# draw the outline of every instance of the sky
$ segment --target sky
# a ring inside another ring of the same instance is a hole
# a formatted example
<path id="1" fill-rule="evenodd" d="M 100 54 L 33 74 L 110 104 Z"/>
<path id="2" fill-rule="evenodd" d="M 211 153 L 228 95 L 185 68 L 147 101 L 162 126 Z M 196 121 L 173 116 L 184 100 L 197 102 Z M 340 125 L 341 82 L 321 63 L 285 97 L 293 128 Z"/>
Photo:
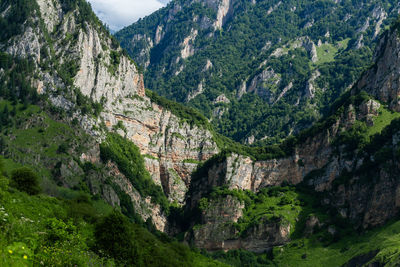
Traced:
<path id="1" fill-rule="evenodd" d="M 88 0 L 91 4 L 95 12 L 102 21 L 108 25 L 110 29 L 114 31 L 118 30 L 135 22 L 140 18 L 144 17 L 150 14 L 166 5 L 170 0 Z"/>

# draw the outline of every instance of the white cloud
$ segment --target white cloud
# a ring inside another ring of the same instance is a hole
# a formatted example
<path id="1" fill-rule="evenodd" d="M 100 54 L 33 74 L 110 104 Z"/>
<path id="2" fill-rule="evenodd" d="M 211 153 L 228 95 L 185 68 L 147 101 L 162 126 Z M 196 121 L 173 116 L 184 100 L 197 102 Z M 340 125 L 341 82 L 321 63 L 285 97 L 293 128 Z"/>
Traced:
<path id="1" fill-rule="evenodd" d="M 95 12 L 103 22 L 109 25 L 111 30 L 118 30 L 133 23 L 138 20 L 138 19 L 148 15 L 162 7 L 166 5 L 160 2 L 169 2 L 165 0 L 88 0 L 91 4 Z"/>

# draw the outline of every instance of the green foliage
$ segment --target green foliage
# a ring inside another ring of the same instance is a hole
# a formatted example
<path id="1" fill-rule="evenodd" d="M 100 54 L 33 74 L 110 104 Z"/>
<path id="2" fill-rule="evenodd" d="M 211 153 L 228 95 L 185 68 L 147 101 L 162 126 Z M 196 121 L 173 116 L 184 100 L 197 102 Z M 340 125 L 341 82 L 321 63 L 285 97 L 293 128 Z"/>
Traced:
<path id="1" fill-rule="evenodd" d="M 220 263 L 211 261 L 204 257 L 194 253 L 187 247 L 176 242 L 170 242 L 160 241 L 144 229 L 130 223 L 122 215 L 117 212 L 116 211 L 104 218 L 96 225 L 95 236 L 98 247 L 107 254 L 114 257 L 122 264 L 133 266 L 224 266 L 226 265 Z"/>
<path id="2" fill-rule="evenodd" d="M 265 253 L 263 254 L 257 254 L 244 250 L 231 250 L 227 252 L 220 251 L 210 254 L 207 253 L 206 255 L 234 267 L 250 266 L 254 267 L 273 266 L 273 262 L 269 260 L 269 255 Z"/>
<path id="3" fill-rule="evenodd" d="M 116 131 L 119 129 L 124 131 L 125 133 L 127 130 L 122 121 L 118 121 L 118 122 L 117 124 L 113 126 L 113 130 Z"/>
<path id="4" fill-rule="evenodd" d="M 13 189 L 7 189 L 6 183 L 0 178 L 1 183 L 0 190 L 0 266 L 118 266 L 127 264 L 137 266 L 226 266 L 194 252 L 187 247 L 165 238 L 156 237 L 141 226 L 132 223 L 125 217 L 115 210 L 109 213 L 112 208 L 107 205 L 106 209 L 87 195 L 80 193 L 73 200 L 49 197 L 45 195 L 31 196 Z M 95 218 L 86 216 L 86 214 L 96 214 Z"/>
<path id="5" fill-rule="evenodd" d="M 5 42 L 9 41 L 12 37 L 21 33 L 23 25 L 32 13 L 38 12 L 39 9 L 36 1 L 32 0 L 2 0 L 0 3 L 0 13 L 2 13 L 8 8 L 10 4 L 12 4 L 10 9 L 5 13 L 5 16 L 0 16 L 0 27 L 2 30 L 0 33 L 0 42 Z"/>
<path id="6" fill-rule="evenodd" d="M 182 161 L 184 162 L 183 163 L 199 164 L 203 163 L 197 160 L 191 159 L 186 159 Z"/>
<path id="7" fill-rule="evenodd" d="M 120 136 L 117 134 L 109 133 L 104 143 L 100 144 L 101 157 L 104 162 L 110 160 L 116 163 L 119 169 L 131 182 L 143 197 L 151 196 L 153 204 L 154 203 L 160 204 L 164 211 L 168 213 L 168 202 L 161 187 L 157 185 L 155 185 L 145 167 L 143 158 L 140 153 L 139 149 L 131 142 Z"/>
<path id="8" fill-rule="evenodd" d="M 171 111 L 175 115 L 183 121 L 191 125 L 195 125 L 204 128 L 211 129 L 211 126 L 206 118 L 193 108 L 190 108 L 176 102 L 171 101 L 163 97 L 156 94 L 156 93 L 146 89 L 146 96 L 150 98 L 153 102 Z"/>
<path id="9" fill-rule="evenodd" d="M 229 190 L 226 188 L 214 188 L 210 196 L 211 199 L 215 199 L 229 195 L 235 197 L 242 202 L 245 203 L 245 209 L 242 216 L 235 225 L 238 230 L 238 236 L 245 236 L 247 231 L 257 225 L 262 223 L 273 222 L 278 222 L 282 224 L 290 224 L 291 234 L 296 233 L 297 235 L 301 235 L 304 228 L 305 218 L 310 215 L 311 211 L 317 211 L 313 206 L 317 201 L 306 193 L 294 187 L 285 187 L 278 187 L 264 188 L 257 195 L 249 191 Z"/>
<path id="10" fill-rule="evenodd" d="M 0 76 L 0 98 L 9 100 L 15 103 L 19 100 L 26 105 L 29 102 L 27 101 L 35 103 L 39 99 L 35 89 L 31 86 L 31 82 L 29 78 L 33 76 L 34 70 L 34 64 L 32 60 L 26 59 L 21 59 L 13 57 L 6 53 L 0 52 L 0 69 L 4 69 L 4 74 Z"/>
<path id="11" fill-rule="evenodd" d="M 61 0 L 61 5 L 64 13 L 67 13 L 75 10 L 79 10 L 79 12 L 77 18 L 77 22 L 82 24 L 86 22 L 87 23 L 91 23 L 97 26 L 105 31 L 105 28 L 102 23 L 95 14 L 92 9 L 90 3 L 85 0 Z"/>
<path id="12" fill-rule="evenodd" d="M 391 222 L 385 226 L 360 234 L 354 232 L 349 233 L 337 242 L 327 246 L 319 241 L 317 236 L 295 240 L 281 248 L 273 248 L 273 265 L 278 266 L 343 266 L 353 258 L 375 251 L 368 262 L 371 264 L 376 264 L 380 266 L 396 266 L 398 263 L 398 248 L 400 240 L 400 222 Z M 302 255 L 308 255 L 305 257 Z"/>
<path id="13" fill-rule="evenodd" d="M 130 265 L 134 265 L 137 259 L 137 255 L 135 255 L 135 250 L 138 250 L 135 246 L 134 238 L 130 223 L 123 215 L 115 211 L 109 215 L 103 218 L 96 224 L 95 231 L 96 245 L 100 251 L 104 251 L 104 253 L 118 260 Z"/>
<path id="14" fill-rule="evenodd" d="M 206 198 L 201 198 L 199 202 L 199 209 L 203 211 L 207 210 L 209 206 L 209 200 Z"/>
<path id="15" fill-rule="evenodd" d="M 166 99 L 149 90 L 146 90 L 146 95 L 154 102 L 160 105 L 169 110 L 183 121 L 191 125 L 195 125 L 202 128 L 207 129 L 213 134 L 213 139 L 216 143 L 219 148 L 225 152 L 222 153 L 234 153 L 251 156 L 253 158 L 259 160 L 264 160 L 281 157 L 285 156 L 285 153 L 280 146 L 274 145 L 262 147 L 251 147 L 243 145 L 215 132 L 213 128 L 206 118 L 194 109 L 186 107 L 181 104 Z"/>
<path id="16" fill-rule="evenodd" d="M 77 88 L 75 88 L 76 102 L 77 105 L 80 109 L 83 115 L 88 114 L 92 114 L 97 117 L 99 116 L 103 109 L 103 108 L 102 104 L 94 101 L 94 100 L 87 96 L 83 95 L 81 91 Z"/>
<path id="17" fill-rule="evenodd" d="M 12 172 L 11 177 L 12 183 L 11 185 L 19 190 L 27 193 L 30 195 L 35 195 L 39 193 L 41 191 L 39 185 L 39 178 L 37 174 L 33 171 L 30 169 L 26 167 L 18 169 L 17 169 Z"/>
<path id="18" fill-rule="evenodd" d="M 90 145 L 90 137 L 77 127 L 69 125 L 58 120 L 62 114 L 57 111 L 54 116 L 48 115 L 49 111 L 45 108 L 33 105 L 29 105 L 25 107 L 21 104 L 12 105 L 7 101 L 0 101 L 0 113 L 7 105 L 9 110 L 15 110 L 15 116 L 9 116 L 9 123 L 7 127 L 2 127 L 0 133 L 0 139 L 3 140 L 3 155 L 7 158 L 12 158 L 18 162 L 23 162 L 28 165 L 42 178 L 42 181 L 47 185 L 49 180 L 53 180 L 53 173 L 49 170 L 55 167 L 59 161 L 69 162 L 73 159 L 74 155 L 81 155 Z M 11 175 L 9 167 L 16 163 L 11 163 L 7 159 L 6 170 Z M 62 153 L 66 145 L 62 144 L 68 144 L 68 149 L 67 153 Z M 49 188 L 46 186 L 41 188 L 45 191 Z M 15 138 L 9 138 L 12 134 Z"/>
<path id="19" fill-rule="evenodd" d="M 111 60 L 109 68 L 109 72 L 114 75 L 116 72 L 118 68 L 120 63 L 120 59 L 122 55 L 121 54 L 119 51 L 112 50 L 110 54 Z"/>
<path id="20" fill-rule="evenodd" d="M 77 74 L 79 70 L 79 66 L 76 60 L 70 60 L 61 64 L 58 71 L 58 75 L 62 78 L 66 85 L 71 86 L 73 85 L 73 79 Z"/>
<path id="21" fill-rule="evenodd" d="M 393 8 L 393 1 L 386 0 L 361 2 L 353 1 L 344 1 L 335 4 L 328 1 L 273 1 L 261 0 L 254 4 L 241 0 L 235 2 L 232 17 L 228 16 L 222 29 L 216 31 L 206 23 L 194 23 L 192 18 L 197 17 L 202 22 L 215 17 L 215 11 L 209 10 L 208 5 L 199 5 L 193 2 L 182 4 L 182 8 L 171 17 L 173 3 L 115 34 L 127 51 L 143 65 L 150 63 L 145 72 L 145 83 L 151 89 L 171 100 L 186 103 L 189 95 L 195 91 L 201 83 L 205 91 L 190 101 L 188 105 L 197 109 L 208 118 L 212 118 L 212 114 L 219 104 L 212 103 L 219 95 L 224 94 L 230 99 L 230 104 L 224 104 L 227 109 L 221 118 L 213 118 L 212 122 L 218 132 L 242 143 L 250 136 L 254 135 L 261 145 L 279 143 L 289 135 L 309 127 L 317 120 L 327 113 L 330 105 L 352 84 L 357 80 L 364 69 L 370 64 L 376 41 L 373 24 L 364 32 L 359 32 L 377 5 L 381 6 L 388 14 L 388 18 L 384 20 L 383 25 L 388 25 L 397 15 Z M 261 80 L 255 91 L 259 94 L 248 92 L 238 99 L 238 92 L 244 83 L 249 88 L 253 79 L 268 68 L 272 69 L 281 80 L 278 85 Z M 195 51 L 195 55 L 179 61 L 183 42 L 193 29 L 198 31 L 197 38 L 190 43 Z M 321 45 L 317 46 L 318 61 L 313 63 L 309 52 L 299 45 L 299 38 L 309 37 L 316 45 L 321 40 Z M 163 36 L 157 45 L 151 46 L 146 38 L 132 43 L 132 39 L 137 33 L 152 38 L 161 27 Z M 305 91 L 311 75 L 316 69 L 322 74 L 314 81 L 315 95 L 312 99 L 307 99 Z M 285 53 L 278 57 L 270 55 L 280 47 Z M 362 33 L 364 47 L 357 49 L 357 43 Z M 208 59 L 213 63 L 209 70 L 204 70 Z M 293 86 L 287 92 L 283 91 L 291 82 Z"/>

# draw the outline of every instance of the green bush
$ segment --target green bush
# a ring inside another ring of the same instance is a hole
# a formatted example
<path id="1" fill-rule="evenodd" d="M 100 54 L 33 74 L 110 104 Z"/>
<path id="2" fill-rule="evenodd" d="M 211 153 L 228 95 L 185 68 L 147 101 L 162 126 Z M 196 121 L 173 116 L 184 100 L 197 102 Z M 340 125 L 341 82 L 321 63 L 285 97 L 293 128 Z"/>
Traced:
<path id="1" fill-rule="evenodd" d="M 128 264 L 135 264 L 135 249 L 133 240 L 134 240 L 133 232 L 129 222 L 120 212 L 114 211 L 109 215 L 101 219 L 95 226 L 95 234 L 96 244 L 99 250 L 103 251 L 105 254 L 118 260 L 126 262 Z"/>
<path id="2" fill-rule="evenodd" d="M 20 168 L 13 171 L 11 176 L 12 186 L 16 188 L 21 191 L 28 193 L 30 195 L 35 195 L 39 193 L 40 193 L 39 178 L 36 173 L 31 170 L 30 168 L 24 167 Z"/>
<path id="3" fill-rule="evenodd" d="M 162 188 L 154 183 L 145 167 L 144 160 L 140 153 L 139 149 L 136 145 L 115 133 L 109 133 L 105 141 L 100 146 L 100 151 L 101 159 L 106 162 L 110 160 L 116 163 L 120 171 L 129 179 L 132 184 L 139 192 L 143 196 L 151 196 L 152 202 L 160 205 L 164 211 L 168 213 L 168 201 L 163 192 Z"/>

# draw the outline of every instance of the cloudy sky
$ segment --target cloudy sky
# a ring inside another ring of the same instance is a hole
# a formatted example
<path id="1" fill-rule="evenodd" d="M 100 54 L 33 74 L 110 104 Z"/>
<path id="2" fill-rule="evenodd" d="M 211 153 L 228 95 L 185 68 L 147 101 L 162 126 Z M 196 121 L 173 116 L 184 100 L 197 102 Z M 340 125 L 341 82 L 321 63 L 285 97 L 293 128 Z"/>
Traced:
<path id="1" fill-rule="evenodd" d="M 94 10 L 101 20 L 109 26 L 111 30 L 118 30 L 125 26 L 127 26 L 138 20 L 138 19 L 150 14 L 153 12 L 166 5 L 170 0 L 88 0 L 91 4 Z"/>

